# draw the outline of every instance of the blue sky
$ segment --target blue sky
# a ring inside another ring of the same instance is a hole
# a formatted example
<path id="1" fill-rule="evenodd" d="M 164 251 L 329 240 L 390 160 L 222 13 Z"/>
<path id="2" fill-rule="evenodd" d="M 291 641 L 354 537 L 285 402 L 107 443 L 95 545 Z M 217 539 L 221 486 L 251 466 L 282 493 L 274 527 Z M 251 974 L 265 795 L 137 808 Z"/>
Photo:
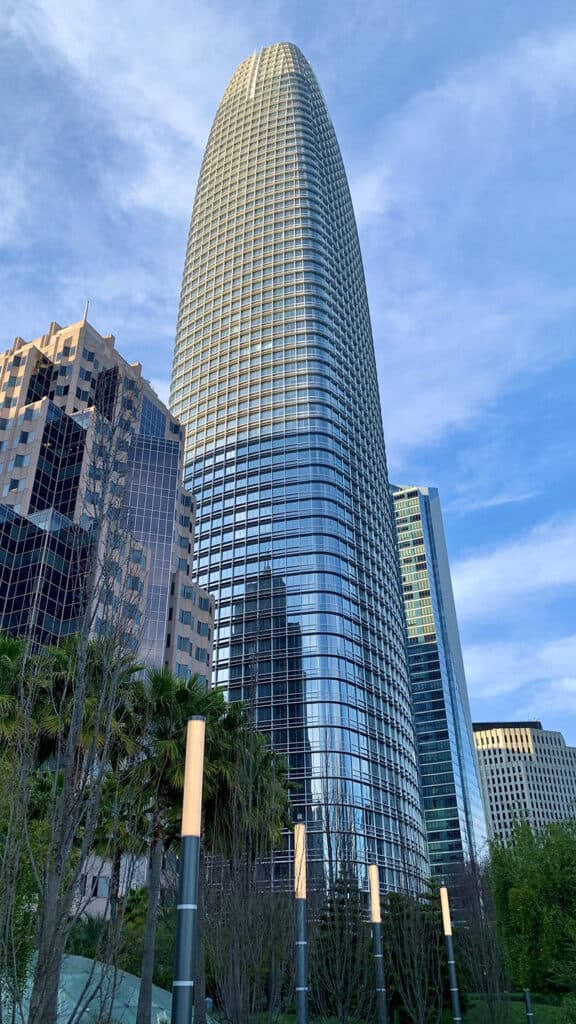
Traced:
<path id="1" fill-rule="evenodd" d="M 432 484 L 440 488 L 474 718 L 538 717 L 576 745 L 576 509 L 575 499 L 576 259 L 576 16 L 572 0 L 469 0 L 361 2 L 278 0 L 271 2 L 112 0 L 30 0 L 25 4 L 4 0 L 0 4 L 0 326 L 3 349 L 19 334 L 29 340 L 44 332 L 53 318 L 64 324 L 81 318 L 86 297 L 91 299 L 90 321 L 103 333 L 112 331 L 124 356 L 142 361 L 145 374 L 166 395 L 186 235 L 201 156 L 218 102 L 237 63 L 259 46 L 282 40 L 294 40 L 313 64 L 335 123 L 357 211 L 374 326 L 391 480 L 403 484 Z"/>

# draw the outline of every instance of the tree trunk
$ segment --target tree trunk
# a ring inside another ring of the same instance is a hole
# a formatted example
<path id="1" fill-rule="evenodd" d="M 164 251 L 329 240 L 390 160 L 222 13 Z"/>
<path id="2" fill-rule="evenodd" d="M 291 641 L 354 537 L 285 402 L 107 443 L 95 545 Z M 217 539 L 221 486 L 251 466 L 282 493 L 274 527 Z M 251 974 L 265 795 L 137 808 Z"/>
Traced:
<path id="1" fill-rule="evenodd" d="M 162 826 L 157 822 L 153 830 L 148 881 L 148 904 L 144 936 L 141 972 L 141 978 L 136 1019 L 136 1024 L 151 1024 L 151 1010 L 155 947 L 158 909 L 159 904 L 163 848 Z"/>
<path id="2" fill-rule="evenodd" d="M 115 844 L 114 848 L 111 873 L 110 896 L 110 918 L 112 923 L 116 922 L 119 901 L 122 857 L 122 852 L 119 845 Z"/>
<path id="3" fill-rule="evenodd" d="M 57 1024 L 58 1008 L 58 995 L 61 967 L 67 931 L 62 927 L 58 927 L 57 914 L 57 882 L 52 878 L 48 883 L 40 930 L 37 959 L 35 968 L 29 1009 L 28 1024 Z"/>

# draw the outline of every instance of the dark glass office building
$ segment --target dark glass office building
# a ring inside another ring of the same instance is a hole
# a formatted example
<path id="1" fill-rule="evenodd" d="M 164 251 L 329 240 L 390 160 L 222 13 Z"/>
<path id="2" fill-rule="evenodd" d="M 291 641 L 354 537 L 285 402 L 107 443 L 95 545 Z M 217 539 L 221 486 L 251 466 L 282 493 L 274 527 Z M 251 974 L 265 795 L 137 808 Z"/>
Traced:
<path id="1" fill-rule="evenodd" d="M 487 834 L 471 718 L 438 491 L 434 488 L 415 487 L 407 488 L 393 487 L 407 627 L 409 669 L 413 700 L 429 856 L 432 876 L 439 880 L 459 882 L 463 865 L 486 858 Z"/>
<path id="2" fill-rule="evenodd" d="M 182 487 L 183 437 L 181 427 L 143 378 L 140 363 L 128 364 L 116 350 L 113 336 L 102 336 L 84 319 L 64 328 L 54 322 L 47 333 L 29 343 L 18 337 L 0 359 L 0 629 L 46 644 L 78 631 L 87 611 L 96 631 L 113 632 L 119 641 L 135 648 L 142 663 L 168 667 L 185 680 L 196 674 L 208 684 L 211 664 L 212 600 L 191 578 L 194 500 Z"/>
<path id="3" fill-rule="evenodd" d="M 312 877 L 321 880 L 326 869 L 351 861 L 361 884 L 366 884 L 366 863 L 376 859 L 387 888 L 416 888 L 427 870 L 394 531 L 369 312 L 356 225 L 345 172 L 333 127 L 311 67 L 295 45 L 279 44 L 261 50 L 238 66 L 219 107 L 207 146 L 197 190 L 185 262 L 172 379 L 171 406 L 187 430 L 187 482 L 198 498 L 197 543 L 199 581 L 218 597 L 214 680 L 234 698 L 246 699 L 259 726 L 287 756 L 295 784 L 294 811 L 308 822 Z M 273 867 L 280 884 L 288 876 L 288 859 L 279 855 Z"/>

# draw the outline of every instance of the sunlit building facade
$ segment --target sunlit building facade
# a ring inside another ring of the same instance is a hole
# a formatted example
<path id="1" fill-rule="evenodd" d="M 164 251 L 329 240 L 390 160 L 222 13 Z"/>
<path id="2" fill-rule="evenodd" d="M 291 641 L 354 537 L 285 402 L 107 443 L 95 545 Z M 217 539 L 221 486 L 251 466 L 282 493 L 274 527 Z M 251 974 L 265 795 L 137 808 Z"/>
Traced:
<path id="1" fill-rule="evenodd" d="M 294 783 L 294 813 L 308 822 L 312 880 L 349 861 L 364 885 L 368 861 L 377 860 L 387 888 L 417 888 L 427 868 L 405 651 L 401 600 L 372 335 L 359 243 L 346 176 L 332 124 L 311 67 L 295 45 L 280 43 L 257 52 L 237 68 L 217 112 L 202 165 L 186 253 L 172 376 L 171 407 L 186 429 L 186 481 L 198 498 L 197 543 L 199 582 L 217 596 L 214 681 L 249 706 L 257 724 L 287 756 Z M 276 858 L 272 869 L 280 884 L 288 878 L 287 853 Z"/>
<path id="2" fill-rule="evenodd" d="M 393 492 L 406 618 L 409 672 L 412 691 L 427 840 L 432 877 L 440 881 L 458 880 L 464 866 L 479 862 L 487 856 L 487 831 L 476 757 L 465 674 L 463 663 L 438 490 L 426 487 L 393 487 Z"/>
<path id="3" fill-rule="evenodd" d="M 63 327 L 53 321 L 46 333 L 30 342 L 18 337 L 0 357 L 0 629 L 42 644 L 57 642 L 89 625 L 94 632 L 113 631 L 119 642 L 133 646 L 143 664 L 168 667 L 185 679 L 196 673 L 209 682 L 213 610 L 211 597 L 194 582 L 191 575 L 195 501 L 182 484 L 183 430 L 146 381 L 140 363 L 127 363 L 116 349 L 113 335 L 102 335 L 85 319 Z"/>
<path id="4" fill-rule="evenodd" d="M 576 747 L 569 746 L 560 732 L 544 729 L 539 721 L 474 723 L 474 737 L 484 789 L 490 838 L 507 843 L 515 825 L 525 820 L 535 832 L 549 823 L 571 819 L 576 821 Z"/>

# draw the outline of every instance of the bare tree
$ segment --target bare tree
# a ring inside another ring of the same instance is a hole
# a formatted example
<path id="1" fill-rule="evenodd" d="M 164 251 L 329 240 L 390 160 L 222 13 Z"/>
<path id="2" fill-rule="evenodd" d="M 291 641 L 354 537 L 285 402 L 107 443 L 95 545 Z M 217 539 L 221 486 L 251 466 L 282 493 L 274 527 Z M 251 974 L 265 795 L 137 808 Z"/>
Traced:
<path id="1" fill-rule="evenodd" d="M 461 895 L 464 923 L 457 928 L 454 941 L 458 949 L 458 954 L 472 991 L 478 994 L 482 1000 L 486 1020 L 495 1024 L 506 1024 L 510 1014 L 509 988 L 505 973 L 503 948 L 497 930 L 490 883 L 490 867 L 471 864 L 463 867 L 457 879 L 458 890 Z"/>
<path id="2" fill-rule="evenodd" d="M 442 927 L 434 896 L 418 898 L 404 894 L 388 893 L 384 905 L 383 924 L 385 956 L 391 985 L 397 994 L 408 1017 L 415 1024 L 439 1024 L 443 1009 L 443 960 Z"/>
<path id="3" fill-rule="evenodd" d="M 292 901 L 288 893 L 273 890 L 270 856 L 273 849 L 282 843 L 282 828 L 290 821 L 286 770 L 283 760 L 268 749 L 264 737 L 247 725 L 236 737 L 230 772 L 223 776 L 208 807 L 207 837 L 210 854 L 207 858 L 207 883 L 205 887 L 205 942 L 219 1006 L 229 1024 L 248 1024 L 252 1020 L 277 1022 L 281 1009 L 281 997 L 288 987 L 293 955 Z"/>
<path id="4" fill-rule="evenodd" d="M 337 1020 L 339 1024 L 352 1024 L 372 1019 L 375 1011 L 375 984 L 366 893 L 361 890 L 358 882 L 355 845 L 354 810 L 348 805 L 346 792 L 335 782 L 326 783 L 323 804 L 320 809 L 323 845 L 326 853 L 326 885 L 324 891 L 313 893 L 310 902 L 311 910 L 310 933 L 311 1011 L 319 1022 Z"/>

